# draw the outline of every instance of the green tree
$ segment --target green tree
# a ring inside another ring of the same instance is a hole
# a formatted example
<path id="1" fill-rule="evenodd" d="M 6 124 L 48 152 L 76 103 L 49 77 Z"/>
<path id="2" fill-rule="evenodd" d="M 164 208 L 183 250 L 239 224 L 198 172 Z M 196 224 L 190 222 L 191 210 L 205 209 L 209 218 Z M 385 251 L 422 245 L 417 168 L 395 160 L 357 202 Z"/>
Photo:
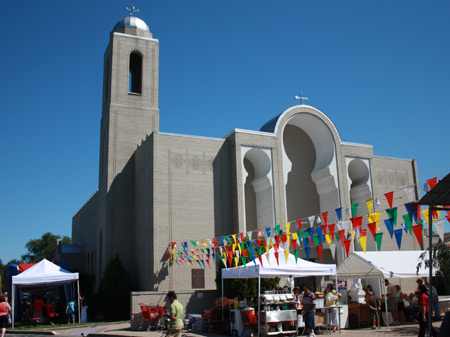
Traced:
<path id="1" fill-rule="evenodd" d="M 432 246 L 432 251 L 433 263 L 432 265 L 434 270 L 436 271 L 434 279 L 435 284 L 436 288 L 445 289 L 448 291 L 450 288 L 450 247 L 448 243 L 444 243 L 440 241 Z M 430 263 L 428 250 L 420 256 L 421 260 L 417 266 L 418 271 L 422 265 L 429 267 Z"/>
<path id="2" fill-rule="evenodd" d="M 130 294 L 132 290 L 132 281 L 131 276 L 124 267 L 120 259 L 118 253 L 106 266 L 99 287 L 97 299 L 97 304 L 103 311 L 107 319 L 112 320 L 121 320 L 130 318 Z"/>
<path id="3" fill-rule="evenodd" d="M 54 261 L 55 255 L 56 243 L 59 238 L 63 244 L 67 244 L 71 243 L 70 237 L 65 236 L 57 235 L 47 232 L 42 235 L 40 239 L 33 239 L 27 242 L 25 246 L 29 252 L 21 256 L 23 261 L 27 263 L 36 263 L 40 261 L 45 258 L 50 261 Z"/>

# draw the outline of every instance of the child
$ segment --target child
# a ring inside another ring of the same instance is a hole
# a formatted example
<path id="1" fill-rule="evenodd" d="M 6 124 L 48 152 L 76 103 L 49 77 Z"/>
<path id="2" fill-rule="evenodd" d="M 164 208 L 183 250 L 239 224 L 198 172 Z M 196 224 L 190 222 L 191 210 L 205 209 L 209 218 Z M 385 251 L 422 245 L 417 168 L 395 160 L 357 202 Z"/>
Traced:
<path id="1" fill-rule="evenodd" d="M 373 324 L 372 329 L 376 329 L 376 327 L 380 328 L 380 321 L 379 317 L 380 305 L 378 300 L 371 291 L 367 291 L 367 296 L 368 300 L 367 302 L 369 306 L 370 315 L 370 319 L 371 319 Z"/>

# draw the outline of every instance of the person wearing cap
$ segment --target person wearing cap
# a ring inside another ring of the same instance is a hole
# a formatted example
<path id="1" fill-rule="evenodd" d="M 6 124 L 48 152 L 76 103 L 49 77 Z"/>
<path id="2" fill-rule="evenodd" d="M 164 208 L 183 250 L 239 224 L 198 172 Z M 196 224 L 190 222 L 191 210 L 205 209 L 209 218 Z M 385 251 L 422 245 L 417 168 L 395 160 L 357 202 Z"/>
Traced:
<path id="1" fill-rule="evenodd" d="M 168 291 L 167 297 L 170 303 L 170 319 L 169 328 L 166 336 L 181 337 L 181 331 L 184 325 L 183 320 L 183 311 L 184 309 L 182 304 L 177 300 L 177 294 L 173 291 Z"/>

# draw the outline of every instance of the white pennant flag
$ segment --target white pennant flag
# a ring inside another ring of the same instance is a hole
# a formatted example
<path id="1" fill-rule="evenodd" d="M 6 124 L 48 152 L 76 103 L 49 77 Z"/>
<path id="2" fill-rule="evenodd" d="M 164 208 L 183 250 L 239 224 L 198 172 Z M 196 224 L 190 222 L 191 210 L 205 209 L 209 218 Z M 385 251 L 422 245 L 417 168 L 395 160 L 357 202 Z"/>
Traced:
<path id="1" fill-rule="evenodd" d="M 249 242 L 250 241 L 252 240 L 251 236 L 252 238 L 252 231 L 248 231 L 247 234 L 249 238 Z"/>
<path id="2" fill-rule="evenodd" d="M 329 246 L 330 252 L 331 250 L 332 258 L 335 259 L 335 253 L 336 247 L 335 243 L 331 243 Z"/>
<path id="3" fill-rule="evenodd" d="M 434 225 L 439 236 L 442 242 L 443 240 L 444 242 L 444 219 L 439 219 L 441 220 L 434 221 L 433 224 Z"/>
<path id="4" fill-rule="evenodd" d="M 310 227 L 313 227 L 314 226 L 315 216 L 312 216 L 308 217 L 308 219 L 310 223 Z"/>

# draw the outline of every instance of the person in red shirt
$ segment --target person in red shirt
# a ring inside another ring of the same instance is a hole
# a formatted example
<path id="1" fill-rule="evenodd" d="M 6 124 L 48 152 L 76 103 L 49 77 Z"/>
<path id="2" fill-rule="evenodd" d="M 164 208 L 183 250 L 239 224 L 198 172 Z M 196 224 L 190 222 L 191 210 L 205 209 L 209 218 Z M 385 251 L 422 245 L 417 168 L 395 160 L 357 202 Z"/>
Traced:
<path id="1" fill-rule="evenodd" d="M 10 316 L 11 309 L 4 296 L 0 296 L 0 323 L 1 333 L 1 337 L 4 337 L 6 330 L 6 329 L 9 324 L 8 320 L 8 316 Z"/>
<path id="2" fill-rule="evenodd" d="M 54 299 L 51 303 L 46 305 L 46 309 L 47 317 L 50 323 L 50 324 L 54 325 L 55 321 L 55 320 L 58 315 L 55 311 L 55 302 Z"/>
<path id="3" fill-rule="evenodd" d="M 44 305 L 45 305 L 43 300 L 39 297 L 34 301 L 33 306 L 33 317 L 36 318 L 42 318 L 43 309 Z"/>
<path id="4" fill-rule="evenodd" d="M 429 303 L 428 290 L 425 285 L 421 284 L 420 284 L 418 289 L 420 294 L 418 302 L 419 306 L 419 311 L 417 316 L 419 323 L 419 332 L 418 337 L 425 337 L 425 332 L 427 329 L 427 324 L 429 308 Z M 432 331 L 432 335 L 433 337 L 437 336 L 437 332 L 433 327 Z"/>

